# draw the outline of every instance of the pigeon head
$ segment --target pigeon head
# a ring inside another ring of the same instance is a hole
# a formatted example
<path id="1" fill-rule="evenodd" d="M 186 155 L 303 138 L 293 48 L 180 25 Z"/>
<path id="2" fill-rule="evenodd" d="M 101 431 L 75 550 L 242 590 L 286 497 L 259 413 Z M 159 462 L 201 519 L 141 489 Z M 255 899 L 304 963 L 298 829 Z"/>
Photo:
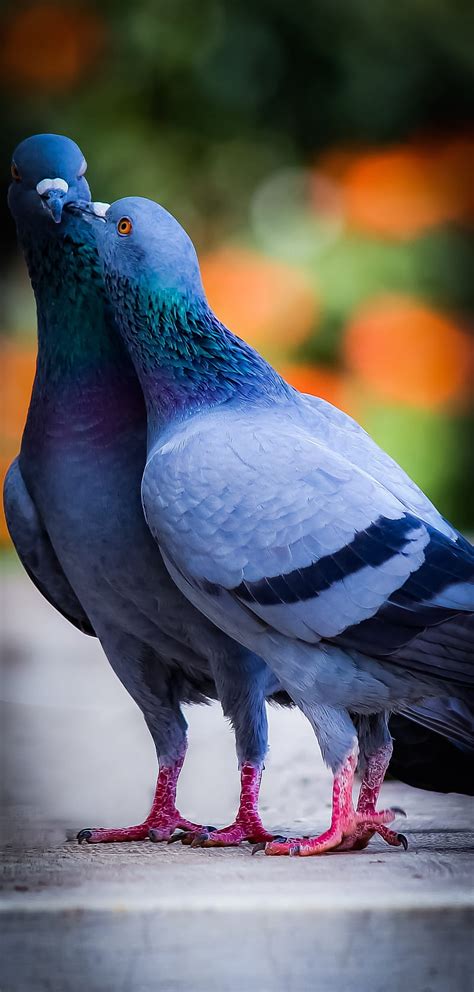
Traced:
<path id="1" fill-rule="evenodd" d="M 12 179 L 8 193 L 8 204 L 17 224 L 21 225 L 30 222 L 47 223 L 50 229 L 54 229 L 54 225 L 60 225 L 64 208 L 79 201 L 91 201 L 90 191 L 85 176 L 87 165 L 85 158 L 77 144 L 67 137 L 53 134 L 39 134 L 27 138 L 18 145 L 13 154 L 11 166 Z"/>
<path id="2" fill-rule="evenodd" d="M 97 234 L 98 246 L 106 273 L 113 278 L 124 279 L 133 286 L 139 285 L 159 297 L 164 296 L 184 297 L 190 300 L 204 300 L 204 293 L 196 251 L 190 238 L 175 218 L 165 209 L 153 201 L 139 197 L 127 197 L 114 202 L 104 214 L 104 204 L 99 204 L 96 209 L 97 216 L 102 216 L 104 222 Z"/>
<path id="3" fill-rule="evenodd" d="M 106 211 L 103 204 L 91 206 L 97 217 L 102 217 L 103 223 L 98 225 L 96 243 L 104 270 L 106 286 L 120 332 L 137 371 L 148 408 L 149 424 L 155 424 L 194 408 L 226 400 L 240 391 L 248 397 L 264 397 L 285 388 L 280 377 L 249 345 L 237 338 L 219 321 L 206 300 L 195 248 L 186 232 L 171 214 L 150 199 L 130 197 L 116 201 Z"/>

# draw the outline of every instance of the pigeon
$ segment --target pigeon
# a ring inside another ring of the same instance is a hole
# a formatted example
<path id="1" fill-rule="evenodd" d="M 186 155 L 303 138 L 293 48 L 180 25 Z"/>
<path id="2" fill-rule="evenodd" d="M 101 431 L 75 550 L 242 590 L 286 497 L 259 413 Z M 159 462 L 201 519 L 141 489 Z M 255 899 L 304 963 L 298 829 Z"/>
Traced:
<path id="1" fill-rule="evenodd" d="M 144 515 L 172 578 L 196 608 L 263 660 L 312 725 L 325 761 L 333 773 L 331 826 L 318 837 L 277 838 L 259 843 L 267 855 L 313 855 L 362 847 L 375 832 L 392 847 L 406 846 L 406 838 L 388 826 L 403 810 L 377 808 L 378 797 L 393 749 L 387 722 L 390 712 L 414 714 L 466 747 L 473 747 L 474 651 L 474 550 L 391 458 L 348 416 L 318 398 L 306 396 L 289 385 L 266 360 L 221 323 L 207 303 L 194 244 L 173 216 L 153 201 L 133 196 L 115 201 L 105 214 L 98 242 L 108 296 L 141 383 L 149 417 L 148 454 L 141 487 Z M 364 773 L 356 809 L 351 796 L 358 763 Z"/>
<path id="2" fill-rule="evenodd" d="M 38 361 L 30 405 L 19 456 L 8 470 L 4 490 L 5 513 L 11 537 L 26 571 L 46 600 L 81 631 L 98 637 L 113 670 L 142 711 L 157 751 L 159 773 L 151 811 L 143 822 L 127 828 L 81 830 L 77 839 L 91 843 L 140 840 L 169 840 L 176 829 L 204 841 L 213 830 L 182 817 L 175 804 L 178 778 L 186 752 L 186 722 L 180 705 L 218 698 L 234 729 L 241 777 L 241 801 L 235 822 L 215 835 L 214 844 L 269 839 L 258 812 L 258 792 L 267 744 L 266 697 L 278 697 L 279 683 L 269 666 L 197 612 L 172 581 L 143 516 L 139 489 L 146 457 L 146 411 L 138 379 L 107 304 L 95 242 L 95 228 L 103 225 L 94 217 L 82 217 L 90 201 L 85 158 L 76 144 L 64 136 L 44 134 L 25 139 L 14 152 L 9 202 L 35 294 L 38 319 Z"/>

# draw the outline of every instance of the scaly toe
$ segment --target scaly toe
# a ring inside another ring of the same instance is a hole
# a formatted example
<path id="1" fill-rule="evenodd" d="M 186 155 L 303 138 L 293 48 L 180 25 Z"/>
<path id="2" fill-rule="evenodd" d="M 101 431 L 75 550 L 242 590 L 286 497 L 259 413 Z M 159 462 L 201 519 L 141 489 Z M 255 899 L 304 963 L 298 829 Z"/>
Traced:
<path id="1" fill-rule="evenodd" d="M 408 841 L 405 835 L 394 831 L 381 824 L 376 830 L 376 832 L 389 846 L 398 847 L 402 846 L 406 852 L 408 848 Z"/>
<path id="2" fill-rule="evenodd" d="M 253 845 L 251 853 L 253 856 L 261 851 L 265 851 L 267 854 L 267 848 L 273 844 L 277 844 L 281 845 L 289 843 L 289 839 L 285 836 L 279 835 L 274 835 L 271 841 L 262 840 L 257 843 Z"/>
<path id="3" fill-rule="evenodd" d="M 396 847 L 402 846 L 406 851 L 408 847 L 408 841 L 404 834 L 397 833 L 386 826 L 382 824 L 375 825 L 371 828 L 370 823 L 365 829 L 359 826 L 353 835 L 347 836 L 344 838 L 338 849 L 340 851 L 359 851 L 365 849 L 374 835 L 378 834 L 389 846 Z"/>
<path id="4" fill-rule="evenodd" d="M 201 846 L 204 841 L 208 838 L 210 834 L 216 831 L 215 827 L 211 825 L 206 825 L 194 831 L 186 831 L 178 835 L 177 839 L 181 841 L 183 845 L 196 847 Z"/>
<path id="5" fill-rule="evenodd" d="M 380 811 L 374 810 L 370 810 L 362 812 L 356 812 L 353 825 L 354 829 L 344 829 L 344 835 L 352 835 L 357 829 L 364 828 L 375 830 L 378 825 L 385 825 L 392 822 L 399 814 L 396 808 L 388 808 Z"/>
<path id="6" fill-rule="evenodd" d="M 216 828 L 211 825 L 207 825 L 195 830 L 183 830 L 179 829 L 174 831 L 170 837 L 166 839 L 167 844 L 171 844 L 181 842 L 187 846 L 191 846 L 194 839 L 207 836 L 207 834 L 213 832 Z M 154 839 L 151 835 L 151 830 L 150 833 L 150 840 Z M 198 846 L 196 843 L 194 846 Z"/>
<path id="7" fill-rule="evenodd" d="M 262 848 L 258 845 L 254 848 L 255 852 L 263 849 L 266 855 L 269 856 L 295 856 L 301 854 L 301 845 L 305 839 L 303 838 L 289 838 L 280 836 L 276 836 L 272 841 L 266 842 L 264 848 Z"/>
<path id="8" fill-rule="evenodd" d="M 273 835 L 264 829 L 263 825 L 252 821 L 249 823 L 237 820 L 228 826 L 220 829 L 210 828 L 206 828 L 191 841 L 191 846 L 218 847 L 240 846 L 244 842 L 248 842 L 253 845 L 260 843 L 264 844 L 273 840 Z M 188 839 L 182 838 L 183 843 L 189 843 Z"/>

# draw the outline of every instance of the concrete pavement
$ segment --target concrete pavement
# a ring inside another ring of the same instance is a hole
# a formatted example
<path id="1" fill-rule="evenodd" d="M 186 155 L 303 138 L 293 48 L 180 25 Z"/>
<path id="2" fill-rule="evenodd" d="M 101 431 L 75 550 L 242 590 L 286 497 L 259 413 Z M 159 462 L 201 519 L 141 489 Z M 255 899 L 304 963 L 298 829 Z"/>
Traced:
<path id="1" fill-rule="evenodd" d="M 46 604 L 16 569 L 4 575 L 5 650 L 1 694 L 3 753 L 2 833 L 4 866 L 0 906 L 0 930 L 3 947 L 0 992 L 73 992 L 85 988 L 90 992 L 254 992 L 402 992 L 472 992 L 474 968 L 472 953 L 473 883 L 472 799 L 428 794 L 392 782 L 384 786 L 384 803 L 405 807 L 408 817 L 402 827 L 410 842 L 409 852 L 390 849 L 375 839 L 365 852 L 304 859 L 251 858 L 249 847 L 215 851 L 143 843 L 89 847 L 66 840 L 82 826 L 136 823 L 146 814 L 155 782 L 154 754 L 140 715 L 110 670 L 96 642 L 79 634 Z M 298 712 L 270 711 L 271 748 L 261 795 L 265 825 L 280 832 L 305 833 L 323 828 L 329 821 L 330 777 L 322 765 L 312 732 Z M 179 787 L 179 806 L 188 818 L 222 825 L 232 819 L 239 790 L 232 735 L 217 706 L 189 709 L 190 749 Z"/>

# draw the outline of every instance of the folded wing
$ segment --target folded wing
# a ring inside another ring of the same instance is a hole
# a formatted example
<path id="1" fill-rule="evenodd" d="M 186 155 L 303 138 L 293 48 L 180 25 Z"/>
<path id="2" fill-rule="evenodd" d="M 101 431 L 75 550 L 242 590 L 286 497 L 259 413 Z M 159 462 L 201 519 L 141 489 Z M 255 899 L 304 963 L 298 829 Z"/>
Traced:
<path id="1" fill-rule="evenodd" d="M 61 614 L 82 632 L 95 636 L 92 626 L 63 571 L 24 482 L 18 461 L 16 458 L 10 467 L 5 479 L 4 490 L 4 504 L 7 523 L 9 531 L 19 557 L 27 573 L 37 588 L 51 605 L 55 607 Z"/>
<path id="2" fill-rule="evenodd" d="M 225 589 L 234 602 L 283 635 L 309 643 L 325 640 L 412 670 L 471 685 L 474 674 L 471 640 L 458 624 L 436 636 L 435 628 L 474 610 L 474 551 L 440 518 L 437 528 L 428 509 L 421 516 L 410 510 L 398 495 L 372 475 L 369 448 L 360 466 L 315 436 L 299 411 L 293 419 L 273 408 L 251 416 L 246 412 L 208 416 L 179 441 L 179 450 L 166 444 L 160 453 L 160 522 L 164 529 L 164 546 L 192 582 L 213 597 Z"/>

